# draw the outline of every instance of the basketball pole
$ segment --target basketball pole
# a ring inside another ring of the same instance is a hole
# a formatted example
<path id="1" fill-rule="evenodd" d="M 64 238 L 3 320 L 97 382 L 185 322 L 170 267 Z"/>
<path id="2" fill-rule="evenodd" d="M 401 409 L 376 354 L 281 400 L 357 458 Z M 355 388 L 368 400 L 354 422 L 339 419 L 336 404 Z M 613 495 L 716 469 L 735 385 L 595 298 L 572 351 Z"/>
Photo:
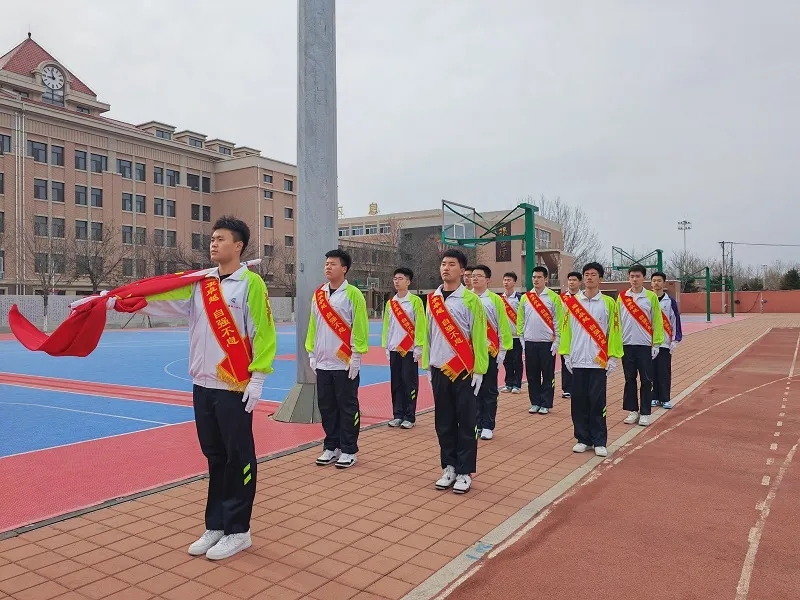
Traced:
<path id="1" fill-rule="evenodd" d="M 298 0 L 298 77 L 297 152 L 298 175 L 297 232 L 296 372 L 297 381 L 273 417 L 277 422 L 316 423 L 321 422 L 317 401 L 316 378 L 309 366 L 305 346 L 313 295 L 323 278 L 325 253 L 338 247 L 338 232 L 336 96 L 335 0 Z"/>

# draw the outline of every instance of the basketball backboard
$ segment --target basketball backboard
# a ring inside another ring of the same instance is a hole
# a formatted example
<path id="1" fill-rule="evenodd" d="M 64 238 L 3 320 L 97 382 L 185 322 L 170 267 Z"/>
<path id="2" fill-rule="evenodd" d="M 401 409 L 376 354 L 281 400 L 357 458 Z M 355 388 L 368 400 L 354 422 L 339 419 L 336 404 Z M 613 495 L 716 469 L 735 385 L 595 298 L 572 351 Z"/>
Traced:
<path id="1" fill-rule="evenodd" d="M 485 229 L 478 225 L 479 221 L 477 212 L 473 207 L 442 200 L 442 241 L 444 246 L 462 246 L 468 248 L 476 248 L 476 243 L 462 243 L 461 240 L 478 238 Z"/>

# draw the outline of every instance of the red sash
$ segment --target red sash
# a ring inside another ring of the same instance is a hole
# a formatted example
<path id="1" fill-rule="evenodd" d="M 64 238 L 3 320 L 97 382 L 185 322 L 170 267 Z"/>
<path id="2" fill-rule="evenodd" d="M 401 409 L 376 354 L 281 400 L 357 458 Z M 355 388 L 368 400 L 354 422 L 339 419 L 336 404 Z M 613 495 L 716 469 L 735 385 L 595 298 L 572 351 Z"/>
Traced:
<path id="1" fill-rule="evenodd" d="M 671 325 L 668 317 L 666 313 L 662 309 L 662 314 L 663 326 L 666 335 L 671 343 L 673 334 Z"/>
<path id="2" fill-rule="evenodd" d="M 517 315 L 514 309 L 510 304 L 504 294 L 501 294 L 505 308 L 506 315 L 516 328 L 517 322 Z"/>
<path id="3" fill-rule="evenodd" d="M 526 293 L 526 296 L 534 309 L 544 321 L 553 333 L 552 338 L 553 342 L 555 339 L 555 329 L 552 315 L 549 310 L 541 300 L 535 290 L 531 290 Z"/>
<path id="4" fill-rule="evenodd" d="M 487 319 L 487 337 L 489 354 L 493 357 L 497 356 L 499 352 L 500 343 L 498 331 L 494 329 L 490 323 L 488 323 L 488 317 Z"/>
<path id="5" fill-rule="evenodd" d="M 630 295 L 628 290 L 621 292 L 620 296 L 622 303 L 634 319 L 636 321 L 642 326 L 652 339 L 653 335 L 653 329 L 652 324 L 647 316 L 636 303 Z"/>
<path id="6" fill-rule="evenodd" d="M 345 363 L 349 364 L 352 354 L 351 342 L 352 332 L 351 328 L 338 314 L 331 306 L 325 293 L 324 287 L 320 287 L 315 294 L 316 303 L 320 314 L 330 328 L 343 343 L 336 352 L 336 356 Z"/>
<path id="7" fill-rule="evenodd" d="M 394 316 L 400 325 L 406 333 L 406 335 L 397 347 L 397 351 L 401 356 L 405 356 L 409 350 L 413 347 L 414 343 L 415 326 L 409 319 L 407 314 L 398 301 L 391 299 L 390 304 L 391 309 Z"/>
<path id="8" fill-rule="evenodd" d="M 428 305 L 434 320 L 456 355 L 440 369 L 452 382 L 465 371 L 470 375 L 474 369 L 474 355 L 471 345 L 450 314 L 446 307 L 443 296 L 430 293 L 428 297 Z"/>
<path id="9" fill-rule="evenodd" d="M 599 347 L 599 353 L 593 361 L 605 369 L 608 363 L 608 342 L 607 337 L 594 318 L 582 305 L 575 296 L 565 294 L 561 297 L 570 312 L 586 331 Z"/>
<path id="10" fill-rule="evenodd" d="M 237 391 L 244 391 L 251 377 L 249 369 L 251 361 L 251 349 L 249 340 L 242 337 L 228 306 L 222 295 L 219 280 L 209 276 L 201 282 L 203 304 L 212 331 L 225 355 L 223 359 L 217 366 L 217 377 Z"/>

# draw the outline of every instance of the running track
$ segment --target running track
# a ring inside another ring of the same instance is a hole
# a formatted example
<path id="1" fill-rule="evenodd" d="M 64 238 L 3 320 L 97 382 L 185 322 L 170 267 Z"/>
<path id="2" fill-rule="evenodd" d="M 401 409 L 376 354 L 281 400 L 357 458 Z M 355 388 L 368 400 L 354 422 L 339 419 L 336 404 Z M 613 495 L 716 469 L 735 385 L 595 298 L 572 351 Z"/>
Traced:
<path id="1" fill-rule="evenodd" d="M 800 597 L 800 527 L 796 517 L 800 501 L 800 456 L 794 455 L 800 441 L 800 389 L 788 376 L 800 374 L 797 358 L 800 329 L 774 329 L 627 446 L 611 456 L 559 501 L 539 515 L 539 522 L 516 543 L 491 554 L 475 566 L 470 577 L 448 596 L 452 600 L 495 597 L 510 600 L 540 597 L 552 600 L 582 598 L 595 600 L 662 599 L 787 599 Z"/>

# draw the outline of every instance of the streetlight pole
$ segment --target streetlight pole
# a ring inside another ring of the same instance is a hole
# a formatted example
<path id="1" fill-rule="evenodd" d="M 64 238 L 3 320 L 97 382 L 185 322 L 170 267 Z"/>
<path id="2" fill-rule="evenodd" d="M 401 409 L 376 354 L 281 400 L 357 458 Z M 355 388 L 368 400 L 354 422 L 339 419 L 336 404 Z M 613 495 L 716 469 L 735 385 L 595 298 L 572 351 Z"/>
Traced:
<path id="1" fill-rule="evenodd" d="M 685 219 L 678 222 L 678 230 L 683 232 L 683 257 L 681 261 L 684 273 L 683 274 L 685 277 L 687 274 L 687 242 L 686 231 L 691 229 L 691 222 Z"/>

